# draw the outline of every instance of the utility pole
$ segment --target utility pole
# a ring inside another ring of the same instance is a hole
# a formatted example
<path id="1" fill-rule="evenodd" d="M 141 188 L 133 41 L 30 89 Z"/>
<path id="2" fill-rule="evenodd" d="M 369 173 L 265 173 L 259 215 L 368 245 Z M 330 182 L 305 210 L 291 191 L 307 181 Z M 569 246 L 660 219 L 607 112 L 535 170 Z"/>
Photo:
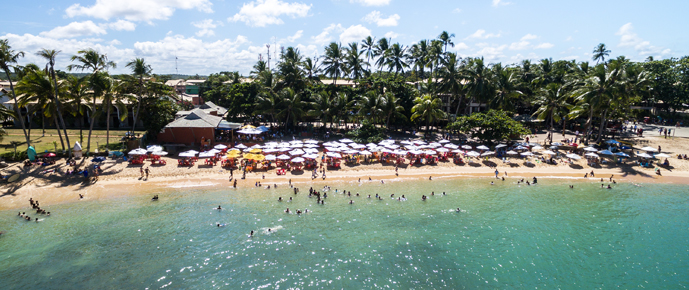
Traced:
<path id="1" fill-rule="evenodd" d="M 269 71 L 270 67 L 270 58 L 271 60 L 270 53 L 270 44 L 268 44 L 266 45 L 267 49 L 267 68 Z"/>

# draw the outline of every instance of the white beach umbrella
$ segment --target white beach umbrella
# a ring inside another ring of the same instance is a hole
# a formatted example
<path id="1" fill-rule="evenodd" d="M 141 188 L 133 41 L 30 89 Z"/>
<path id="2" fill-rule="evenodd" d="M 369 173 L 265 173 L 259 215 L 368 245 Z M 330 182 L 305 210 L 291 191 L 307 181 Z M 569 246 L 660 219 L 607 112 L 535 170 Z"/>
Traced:
<path id="1" fill-rule="evenodd" d="M 261 149 L 264 147 L 259 144 L 256 144 L 254 145 L 249 148 L 256 149 Z"/>
<path id="2" fill-rule="evenodd" d="M 416 155 L 423 154 L 423 151 L 417 150 L 410 150 L 409 153 Z"/>
<path id="3" fill-rule="evenodd" d="M 266 153 L 273 153 L 278 152 L 281 150 L 272 148 L 270 149 L 264 149 L 263 152 Z"/>
<path id="4" fill-rule="evenodd" d="M 268 147 L 277 147 L 279 143 L 277 142 L 272 141 L 270 142 L 265 143 L 265 146 Z"/>
<path id="5" fill-rule="evenodd" d="M 515 155 L 519 154 L 518 152 L 511 150 L 509 151 L 507 151 L 506 154 L 511 155 Z"/>
<path id="6" fill-rule="evenodd" d="M 469 150 L 473 149 L 473 147 L 469 145 L 462 145 L 461 148 L 464 149 Z"/>
<path id="7" fill-rule="evenodd" d="M 445 153 L 445 152 L 449 152 L 450 150 L 447 148 L 436 148 L 438 149 L 434 149 L 438 152 Z"/>
<path id="8" fill-rule="evenodd" d="M 243 144 L 239 144 L 234 147 L 240 149 L 244 149 L 249 148 L 245 145 Z"/>
<path id="9" fill-rule="evenodd" d="M 185 151 L 187 152 L 182 152 L 177 156 L 182 157 L 193 157 L 197 154 L 196 153 Z"/>
<path id="10" fill-rule="evenodd" d="M 315 140 L 306 140 L 308 141 L 304 141 L 304 143 L 309 144 L 318 144 L 319 142 Z"/>
<path id="11" fill-rule="evenodd" d="M 629 157 L 629 155 L 623 152 L 618 152 L 614 154 L 616 155 L 615 156 L 623 157 L 627 158 L 625 157 Z"/>
<path id="12" fill-rule="evenodd" d="M 466 154 L 466 155 L 472 157 L 476 157 L 480 156 L 480 153 L 479 153 L 475 151 L 471 151 L 467 153 Z"/>
<path id="13" fill-rule="evenodd" d="M 265 160 L 272 161 L 276 160 L 276 156 L 271 154 L 265 156 Z"/>
<path id="14" fill-rule="evenodd" d="M 303 144 L 303 141 L 299 140 L 293 140 L 288 142 L 291 144 L 298 143 L 300 144 Z"/>
<path id="15" fill-rule="evenodd" d="M 217 149 L 216 149 L 212 149 L 207 151 L 210 152 L 214 154 L 220 153 L 222 151 Z"/>
<path id="16" fill-rule="evenodd" d="M 605 155 L 613 155 L 614 153 L 608 150 L 603 150 L 599 152 L 600 154 Z"/>
<path id="17" fill-rule="evenodd" d="M 203 152 L 199 153 L 199 158 L 205 158 L 214 157 L 215 155 L 215 153 L 208 151 Z"/>
<path id="18" fill-rule="evenodd" d="M 657 149 L 652 147 L 647 146 L 640 149 L 643 151 L 650 152 L 655 152 L 659 151 Z"/>
<path id="19" fill-rule="evenodd" d="M 227 148 L 227 146 L 223 144 L 218 144 L 216 145 L 212 148 L 222 150 Z"/>
<path id="20" fill-rule="evenodd" d="M 477 146 L 476 149 L 481 150 L 490 150 L 490 148 L 484 145 L 479 145 L 481 146 Z"/>
<path id="21" fill-rule="evenodd" d="M 414 140 L 413 143 L 418 145 L 422 145 L 427 143 L 421 140 Z"/>
<path id="22" fill-rule="evenodd" d="M 448 143 L 451 141 L 447 140 L 443 139 L 445 140 L 441 140 L 437 143 L 445 144 L 443 143 Z"/>
<path id="23" fill-rule="evenodd" d="M 305 145 L 304 146 L 304 147 L 309 148 L 317 148 L 320 146 L 313 144 L 307 144 Z"/>
<path id="24" fill-rule="evenodd" d="M 515 150 L 526 150 L 529 148 L 524 146 L 520 145 L 516 147 Z"/>
<path id="25" fill-rule="evenodd" d="M 283 154 L 278 156 L 277 155 L 277 159 L 284 160 L 289 160 L 291 157 L 287 155 Z"/>
<path id="26" fill-rule="evenodd" d="M 330 152 L 339 152 L 342 150 L 338 147 L 325 147 L 325 151 L 326 150 Z"/>
<path id="27" fill-rule="evenodd" d="M 581 157 L 580 156 L 576 154 L 570 153 L 571 154 L 567 154 L 566 157 L 577 160 L 581 159 Z"/>
<path id="28" fill-rule="evenodd" d="M 358 153 L 361 155 L 367 156 L 372 155 L 372 152 L 365 150 Z"/>
<path id="29" fill-rule="evenodd" d="M 450 152 L 457 153 L 464 153 L 464 151 L 459 149 L 455 149 Z"/>
<path id="30" fill-rule="evenodd" d="M 505 144 L 500 144 L 495 147 L 496 149 L 506 147 L 508 146 Z"/>
<path id="31" fill-rule="evenodd" d="M 554 152 L 549 150 L 547 150 L 542 152 L 541 153 L 541 154 L 554 155 L 558 154 Z"/>
<path id="32" fill-rule="evenodd" d="M 168 152 L 164 151 L 154 151 L 156 152 L 152 152 L 151 155 L 160 156 L 164 156 L 168 155 Z"/>
<path id="33" fill-rule="evenodd" d="M 496 153 L 492 151 L 488 151 L 483 153 L 482 152 L 481 156 L 486 156 L 493 155 Z"/>
<path id="34" fill-rule="evenodd" d="M 146 151 L 148 152 L 163 151 L 163 147 L 159 145 L 148 145 Z"/>
<path id="35" fill-rule="evenodd" d="M 396 150 L 392 153 L 398 155 L 405 155 L 409 152 L 408 151 L 400 150 Z"/>
<path id="36" fill-rule="evenodd" d="M 393 150 L 386 148 L 382 148 L 380 151 L 380 152 L 387 153 L 393 153 Z"/>
<path id="37" fill-rule="evenodd" d="M 344 143 L 350 143 L 355 142 L 349 139 L 342 139 L 340 140 L 339 141 L 339 142 Z"/>
<path id="38" fill-rule="evenodd" d="M 304 145 L 301 143 L 292 143 L 291 145 L 290 143 L 290 148 L 302 148 Z"/>
<path id="39" fill-rule="evenodd" d="M 445 144 L 444 146 L 445 148 L 454 149 L 458 149 L 459 147 L 458 145 L 450 144 Z"/>
<path id="40" fill-rule="evenodd" d="M 527 152 L 529 151 L 521 153 L 520 154 L 520 155 L 525 156 L 531 156 L 535 155 L 531 152 Z"/>
<path id="41" fill-rule="evenodd" d="M 318 150 L 316 149 L 311 148 L 307 148 L 303 150 L 305 151 L 303 152 L 312 154 L 314 153 L 318 153 Z"/>
<path id="42" fill-rule="evenodd" d="M 563 143 L 559 142 L 554 142 L 550 145 L 556 146 L 560 146 L 565 145 Z"/>
<path id="43" fill-rule="evenodd" d="M 545 149 L 541 146 L 539 145 L 535 145 L 537 146 L 532 147 L 532 150 L 540 150 Z"/>
<path id="44" fill-rule="evenodd" d="M 132 155 L 146 155 L 148 153 L 146 149 L 138 148 L 132 150 L 127 154 Z"/>
<path id="45" fill-rule="evenodd" d="M 301 157 L 309 159 L 314 159 L 318 158 L 318 155 L 316 154 L 306 154 Z"/>
<path id="46" fill-rule="evenodd" d="M 598 158 L 599 156 L 598 154 L 591 152 L 587 153 L 584 155 L 588 157 L 593 157 Z"/>
<path id="47" fill-rule="evenodd" d="M 385 147 L 389 149 L 397 149 L 401 147 L 398 145 L 391 144 L 387 144 L 383 147 Z"/>
<path id="48" fill-rule="evenodd" d="M 345 150 L 347 151 L 343 151 L 343 153 L 348 154 L 357 154 L 360 152 L 356 150 Z"/>
<path id="49" fill-rule="evenodd" d="M 424 154 L 433 155 L 437 154 L 437 152 L 433 150 L 426 150 L 425 149 Z"/>
<path id="50" fill-rule="evenodd" d="M 399 143 L 406 145 L 413 145 L 414 143 L 410 141 L 408 141 L 404 140 L 406 141 L 402 141 Z"/>
<path id="51" fill-rule="evenodd" d="M 642 154 L 637 154 L 637 157 L 648 158 L 654 158 L 653 156 L 646 153 L 640 153 Z"/>
<path id="52" fill-rule="evenodd" d="M 435 148 L 440 147 L 443 145 L 437 142 L 431 142 L 433 143 L 429 143 L 428 146 L 432 148 Z"/>
<path id="53" fill-rule="evenodd" d="M 289 151 L 289 154 L 294 156 L 295 155 L 301 155 L 305 153 L 304 151 L 300 149 L 296 149 L 296 150 Z"/>
<path id="54" fill-rule="evenodd" d="M 365 145 L 353 143 L 354 144 L 350 144 L 350 147 L 356 149 L 362 149 L 367 147 Z"/>
<path id="55" fill-rule="evenodd" d="M 587 147 L 583 149 L 584 151 L 591 152 L 595 152 L 599 151 L 595 148 L 591 147 Z"/>
<path id="56" fill-rule="evenodd" d="M 660 154 L 655 154 L 654 157 L 659 158 L 670 158 L 671 156 L 667 154 L 663 153 L 658 153 Z"/>
<path id="57" fill-rule="evenodd" d="M 326 156 L 334 158 L 342 158 L 341 154 L 334 152 L 328 152 L 327 151 Z"/>
<path id="58" fill-rule="evenodd" d="M 282 147 L 277 149 L 281 152 L 286 152 L 291 150 L 291 148 L 287 147 Z"/>
<path id="59" fill-rule="evenodd" d="M 292 158 L 291 162 L 300 163 L 300 162 L 304 162 L 305 160 L 305 159 L 301 157 L 297 157 L 293 159 Z"/>

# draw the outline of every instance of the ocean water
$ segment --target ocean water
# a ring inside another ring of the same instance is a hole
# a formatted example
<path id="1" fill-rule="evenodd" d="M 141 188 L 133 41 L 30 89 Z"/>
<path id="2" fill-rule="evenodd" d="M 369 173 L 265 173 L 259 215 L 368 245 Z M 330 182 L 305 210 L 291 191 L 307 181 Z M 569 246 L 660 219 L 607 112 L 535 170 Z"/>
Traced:
<path id="1" fill-rule="evenodd" d="M 308 185 L 299 185 L 301 193 L 296 195 L 285 185 L 269 190 L 257 188 L 235 189 L 212 187 L 159 188 L 160 201 L 152 202 L 149 195 L 130 196 L 97 201 L 85 201 L 47 207 L 53 214 L 40 223 L 21 221 L 16 210 L 0 212 L 0 230 L 7 232 L 0 239 L 0 279 L 3 289 L 146 289 L 160 288 L 183 289 L 434 289 L 611 289 L 615 288 L 684 289 L 689 285 L 689 193 L 683 185 L 618 183 L 612 190 L 599 188 L 601 183 L 542 178 L 536 186 L 517 185 L 513 178 L 489 186 L 490 179 L 448 179 L 350 183 L 332 183 L 325 205 L 316 205 L 316 198 L 308 198 Z M 283 213 L 286 207 L 310 211 L 301 215 Z M 383 200 L 368 199 L 367 194 L 386 196 Z M 351 190 L 352 198 L 333 191 Z M 408 200 L 390 199 L 392 193 L 397 197 L 404 194 Z M 325 183 L 314 183 L 313 188 L 322 188 Z M 421 201 L 421 194 L 429 195 L 429 200 Z M 277 202 L 279 196 L 293 201 Z M 247 237 L 251 230 L 257 231 L 253 238 Z M 220 204 L 223 211 L 214 210 Z"/>

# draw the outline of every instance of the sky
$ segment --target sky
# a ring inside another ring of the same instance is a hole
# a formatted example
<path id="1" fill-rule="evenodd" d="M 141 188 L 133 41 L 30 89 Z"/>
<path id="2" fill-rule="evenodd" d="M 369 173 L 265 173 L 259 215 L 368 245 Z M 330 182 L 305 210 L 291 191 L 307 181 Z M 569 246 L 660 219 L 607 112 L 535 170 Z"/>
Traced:
<path id="1" fill-rule="evenodd" d="M 656 58 L 682 57 L 688 54 L 689 35 L 685 30 L 689 23 L 684 11 L 689 11 L 689 1 L 599 0 L 560 1 L 544 0 L 456 0 L 452 1 L 370 0 L 56 0 L 49 1 L 33 0 L 29 1 L 5 1 L 0 22 L 0 39 L 8 39 L 13 49 L 27 53 L 19 64 L 35 63 L 43 66 L 46 62 L 34 53 L 43 48 L 61 51 L 55 67 L 64 70 L 70 63 L 69 58 L 80 50 L 92 48 L 104 54 L 119 65 L 111 73 L 129 73 L 124 64 L 136 57 L 144 58 L 156 74 L 170 74 L 205 75 L 222 71 L 237 71 L 247 76 L 261 54 L 266 60 L 267 44 L 271 45 L 271 63 L 275 63 L 275 48 L 293 46 L 299 49 L 304 56 L 315 57 L 321 55 L 325 45 L 334 41 L 344 44 L 360 40 L 370 35 L 378 39 L 385 37 L 406 46 L 424 39 L 435 39 L 443 30 L 453 34 L 454 47 L 447 48 L 463 57 L 484 57 L 488 62 L 517 63 L 524 59 L 538 60 L 545 58 L 584 61 L 590 61 L 593 48 L 600 43 L 605 43 L 611 51 L 611 57 L 622 56 L 641 62 L 649 56 Z"/>

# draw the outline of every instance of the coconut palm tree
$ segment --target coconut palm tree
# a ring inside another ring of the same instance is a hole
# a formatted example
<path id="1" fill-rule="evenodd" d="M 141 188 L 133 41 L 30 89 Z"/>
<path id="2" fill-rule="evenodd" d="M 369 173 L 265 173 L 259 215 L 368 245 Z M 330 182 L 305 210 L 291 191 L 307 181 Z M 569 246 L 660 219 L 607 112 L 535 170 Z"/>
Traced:
<path id="1" fill-rule="evenodd" d="M 53 94 L 55 107 L 56 112 L 60 122 L 60 125 L 56 122 L 56 126 L 59 134 L 59 128 L 61 125 L 64 131 L 65 139 L 67 143 L 69 148 L 68 153 L 68 157 L 71 158 L 72 156 L 71 145 L 64 120 L 62 112 L 62 105 L 59 99 L 58 88 L 58 83 L 56 75 L 54 68 L 56 56 L 60 53 L 60 51 L 43 49 L 36 54 L 42 57 L 48 61 L 49 69 L 49 73 L 51 77 L 54 84 L 55 93 Z M 63 152 L 65 149 L 63 143 Z"/>
<path id="2" fill-rule="evenodd" d="M 252 67 L 252 71 L 249 74 L 255 77 L 259 75 L 261 73 L 269 70 L 265 61 L 261 60 L 260 60 Z"/>
<path id="3" fill-rule="evenodd" d="M 447 46 L 449 45 L 454 48 L 454 44 L 451 39 L 455 37 L 455 35 L 454 33 L 450 34 L 446 31 L 443 31 L 438 37 L 439 40 L 443 43 L 444 47 L 444 53 L 448 52 L 447 51 Z"/>
<path id="4" fill-rule="evenodd" d="M 84 124 L 83 119 L 86 111 L 91 111 L 93 114 L 92 106 L 88 102 L 89 89 L 88 86 L 88 77 L 77 78 L 73 76 L 69 76 L 66 81 L 66 93 L 65 112 L 69 113 L 74 117 L 80 116 L 79 117 L 80 136 L 83 136 L 83 126 Z M 83 143 L 83 139 L 79 141 Z"/>
<path id="5" fill-rule="evenodd" d="M 430 77 L 434 79 L 434 68 L 438 67 L 441 61 L 443 52 L 442 51 L 442 42 L 438 40 L 432 40 L 430 44 L 430 46 L 428 50 L 428 56 L 427 65 L 430 69 Z"/>
<path id="6" fill-rule="evenodd" d="M 390 47 L 389 52 L 388 58 L 386 62 L 390 73 L 394 68 L 395 72 L 395 75 L 397 75 L 401 72 L 404 73 L 404 68 L 407 68 L 409 66 L 406 61 L 408 57 L 406 51 L 406 47 L 402 46 L 397 42 Z"/>
<path id="7" fill-rule="evenodd" d="M 516 74 L 503 66 L 499 63 L 492 67 L 493 82 L 495 89 L 495 95 L 492 99 L 491 104 L 492 108 L 514 110 L 516 105 L 512 102 L 517 96 L 522 95 L 522 92 L 518 90 L 518 86 L 519 80 Z"/>
<path id="8" fill-rule="evenodd" d="M 396 98 L 394 94 L 390 92 L 386 92 L 383 98 L 383 103 L 381 107 L 382 114 L 387 119 L 385 124 L 388 131 L 390 128 L 390 121 L 393 116 L 400 118 L 405 118 L 407 117 L 403 114 L 404 110 L 403 106 L 399 104 L 400 102 L 398 98 Z"/>
<path id="9" fill-rule="evenodd" d="M 283 108 L 279 114 L 280 115 L 285 117 L 285 126 L 291 126 L 296 125 L 301 118 L 304 114 L 304 104 L 305 104 L 302 100 L 302 94 L 296 92 L 291 88 L 285 88 L 278 92 L 281 100 L 280 107 Z"/>
<path id="10" fill-rule="evenodd" d="M 45 136 L 45 117 L 49 117 L 53 116 L 48 111 L 48 106 L 54 102 L 53 95 L 56 90 L 47 73 L 41 70 L 29 71 L 17 84 L 16 91 L 20 94 L 18 106 L 23 107 L 28 107 L 30 114 L 34 114 L 38 113 L 41 115 L 43 136 Z"/>
<path id="11" fill-rule="evenodd" d="M 281 100 L 280 100 L 278 95 L 272 90 L 263 90 L 257 97 L 256 107 L 259 113 L 264 114 L 271 116 L 271 122 L 277 122 L 275 117 L 278 112 L 279 105 Z"/>
<path id="12" fill-rule="evenodd" d="M 331 97 L 331 95 L 324 91 L 319 92 L 319 93 L 312 95 L 313 102 L 309 102 L 311 109 L 307 111 L 307 115 L 311 117 L 315 117 L 320 119 L 324 128 L 329 120 L 331 120 L 333 113 L 333 111 L 335 108 Z M 331 126 L 332 128 L 332 121 Z"/>
<path id="13" fill-rule="evenodd" d="M 325 74 L 333 78 L 333 86 L 336 82 L 336 81 L 340 75 L 344 75 L 346 71 L 345 58 L 341 44 L 333 42 L 326 46 L 325 49 L 324 58 L 323 62 Z"/>
<path id="14" fill-rule="evenodd" d="M 109 68 L 116 68 L 116 64 L 108 59 L 106 54 L 102 54 L 92 49 L 87 49 L 76 52 L 78 54 L 71 57 L 71 62 L 78 62 L 75 64 L 71 64 L 67 66 L 68 71 L 78 70 L 82 71 L 87 70 L 91 70 L 91 77 L 100 72 L 105 71 Z M 96 109 L 97 106 L 96 101 L 99 96 L 95 91 L 91 94 L 92 98 L 92 108 L 91 113 L 92 113 L 89 130 L 87 145 L 87 152 L 90 152 L 90 145 L 91 137 L 95 120 L 97 114 Z"/>
<path id="15" fill-rule="evenodd" d="M 607 49 L 606 45 L 604 43 L 600 43 L 594 48 L 592 56 L 592 60 L 596 61 L 597 65 L 600 61 L 605 62 L 605 57 L 609 56 L 609 55 L 611 51 Z"/>
<path id="16" fill-rule="evenodd" d="M 382 94 L 378 94 L 375 90 L 371 90 L 361 97 L 357 103 L 357 106 L 359 110 L 359 115 L 368 120 L 375 124 L 383 114 L 383 107 L 385 100 L 384 96 Z"/>
<path id="17" fill-rule="evenodd" d="M 559 122 L 561 117 L 558 113 L 564 109 L 572 106 L 567 102 L 569 95 L 564 86 L 554 83 L 549 85 L 545 88 L 541 88 L 536 94 L 536 98 L 533 104 L 539 107 L 533 115 L 535 116 L 540 120 L 549 120 L 549 125 L 548 129 L 549 133 L 549 142 L 552 143 L 554 126 L 554 122 Z"/>
<path id="18" fill-rule="evenodd" d="M 599 109 L 609 102 L 615 88 L 616 82 L 619 76 L 621 75 L 618 69 L 607 70 L 605 66 L 600 64 L 595 66 L 590 77 L 585 80 L 573 94 L 573 95 L 578 107 L 573 112 L 581 112 L 584 107 L 588 109 L 588 116 L 586 124 L 586 130 L 584 140 L 584 144 L 588 143 L 589 137 L 591 130 L 594 111 Z M 604 113 L 601 115 L 606 115 L 607 109 L 603 109 Z"/>
<path id="19" fill-rule="evenodd" d="M 381 68 L 387 63 L 387 59 L 388 53 L 390 47 L 389 42 L 389 40 L 385 38 L 380 38 L 382 39 L 379 39 L 375 46 L 374 51 L 374 57 L 378 58 L 375 63 L 381 73 L 382 73 Z"/>
<path id="20" fill-rule="evenodd" d="M 424 68 L 428 65 L 429 57 L 429 44 L 428 40 L 422 40 L 417 43 L 412 45 L 410 49 L 410 61 L 412 62 L 413 70 L 419 70 L 419 76 L 422 81 L 425 77 L 424 72 Z"/>
<path id="21" fill-rule="evenodd" d="M 321 73 L 320 65 L 317 58 L 316 59 L 312 59 L 308 57 L 307 57 L 302 64 L 303 67 L 302 67 L 310 81 L 313 81 L 317 79 L 317 75 Z"/>
<path id="22" fill-rule="evenodd" d="M 277 72 L 281 77 L 280 87 L 290 87 L 300 91 L 304 89 L 306 85 L 304 81 L 305 74 L 301 67 L 302 65 L 302 56 L 298 48 L 288 47 L 281 55 L 281 62 L 278 63 L 277 68 Z"/>
<path id="23" fill-rule="evenodd" d="M 14 109 L 24 134 L 26 141 L 27 148 L 31 145 L 31 141 L 28 133 L 27 132 L 23 117 L 19 106 L 16 94 L 14 90 L 14 85 L 12 80 L 10 76 L 10 67 L 17 63 L 20 57 L 24 57 L 24 52 L 21 51 L 15 52 L 9 44 L 8 39 L 2 39 L 0 42 L 0 67 L 4 71 L 7 78 L 10 84 L 10 89 L 15 104 Z"/>
<path id="24" fill-rule="evenodd" d="M 375 38 L 371 36 L 367 36 L 366 38 L 362 40 L 361 49 L 367 59 L 366 63 L 370 66 L 371 60 L 375 55 L 375 47 L 376 43 Z"/>
<path id="25" fill-rule="evenodd" d="M 332 101 L 331 101 L 333 106 L 332 113 L 335 122 L 344 121 L 345 128 L 347 125 L 348 119 L 351 114 L 352 110 L 356 105 L 356 101 L 351 99 L 349 95 L 344 92 L 337 92 L 334 97 Z"/>
<path id="26" fill-rule="evenodd" d="M 113 106 L 117 107 L 118 111 L 122 112 L 119 117 L 121 121 L 125 120 L 128 115 L 126 106 L 123 101 L 124 91 L 124 85 L 119 81 L 114 79 L 106 73 L 99 73 L 94 76 L 90 83 L 97 88 L 96 91 L 102 92 L 102 103 L 101 108 L 106 114 L 106 151 L 109 145 L 109 135 L 111 119 L 110 117 Z"/>
<path id="27" fill-rule="evenodd" d="M 361 79 L 367 75 L 365 68 L 367 65 L 360 56 L 364 53 L 358 50 L 358 42 L 352 42 L 346 50 L 345 62 L 346 64 L 347 70 L 352 78 L 353 79 Z"/>
<path id="28" fill-rule="evenodd" d="M 439 76 L 442 80 L 439 88 L 441 92 L 449 93 L 452 97 L 452 99 L 458 99 L 457 107 L 455 111 L 455 116 L 458 116 L 460 107 L 464 100 L 464 95 L 465 95 L 463 82 L 464 80 L 461 71 L 460 63 L 459 63 L 457 55 L 454 53 L 448 53 L 446 58 L 444 58 L 444 64 L 438 72 Z"/>
<path id="29" fill-rule="evenodd" d="M 138 80 L 137 85 L 138 89 L 137 100 L 137 108 L 135 113 L 134 111 L 134 116 L 132 128 L 131 133 L 134 134 L 134 133 L 140 112 L 143 95 L 143 91 L 146 89 L 145 84 L 143 78 L 149 76 L 152 71 L 152 67 L 146 63 L 143 58 L 135 58 L 129 62 L 124 66 L 128 67 L 132 71 L 132 75 Z"/>
<path id="30" fill-rule="evenodd" d="M 486 101 L 493 96 L 494 92 L 491 80 L 492 80 L 490 69 L 484 65 L 484 59 L 482 58 L 467 59 L 467 66 L 463 69 L 461 71 L 462 78 L 464 78 L 466 83 L 465 88 L 467 94 L 470 98 L 470 102 L 474 100 L 480 102 Z"/>
<path id="31" fill-rule="evenodd" d="M 412 114 L 411 117 L 411 121 L 414 122 L 418 120 L 422 120 L 426 121 L 426 134 L 430 133 L 430 125 L 436 121 L 444 117 L 445 113 L 441 110 L 441 106 L 442 102 L 439 98 L 436 98 L 429 94 L 424 95 L 419 97 L 414 98 L 414 105 L 411 110 Z"/>

